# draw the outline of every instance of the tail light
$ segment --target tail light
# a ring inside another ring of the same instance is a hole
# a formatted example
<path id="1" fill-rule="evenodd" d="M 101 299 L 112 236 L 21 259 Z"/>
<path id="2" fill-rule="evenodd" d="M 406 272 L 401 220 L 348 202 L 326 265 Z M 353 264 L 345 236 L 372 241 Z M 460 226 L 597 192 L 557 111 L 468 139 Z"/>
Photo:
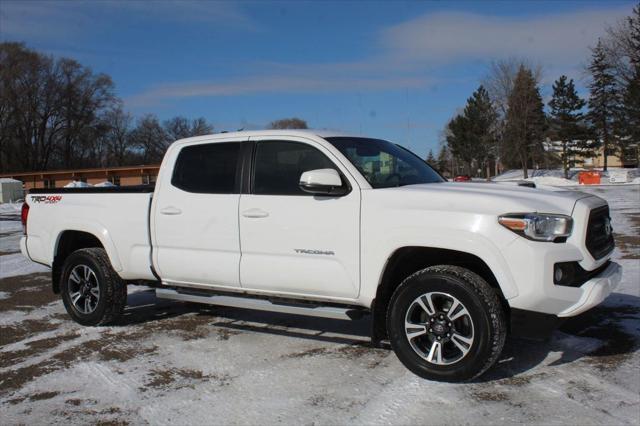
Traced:
<path id="1" fill-rule="evenodd" d="M 21 221 L 23 228 L 24 235 L 27 235 L 27 221 L 29 210 L 29 205 L 25 202 L 24 202 L 21 209 Z"/>

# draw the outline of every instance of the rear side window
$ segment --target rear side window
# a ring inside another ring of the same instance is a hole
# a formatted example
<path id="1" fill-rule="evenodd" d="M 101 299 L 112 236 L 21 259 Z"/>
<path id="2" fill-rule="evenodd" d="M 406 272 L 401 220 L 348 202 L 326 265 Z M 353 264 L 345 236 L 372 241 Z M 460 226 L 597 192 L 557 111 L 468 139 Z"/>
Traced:
<path id="1" fill-rule="evenodd" d="M 235 185 L 240 143 L 212 143 L 184 147 L 180 152 L 176 161 L 172 178 L 172 185 L 185 191 L 195 193 L 226 194 L 237 193 Z"/>
<path id="2" fill-rule="evenodd" d="M 266 141 L 257 143 L 255 158 L 255 168 L 253 192 L 260 195 L 311 195 L 301 190 L 298 184 L 302 173 L 309 170 L 329 168 L 338 170 L 334 164 L 322 153 L 317 149 L 309 145 L 302 143 L 283 141 Z"/>

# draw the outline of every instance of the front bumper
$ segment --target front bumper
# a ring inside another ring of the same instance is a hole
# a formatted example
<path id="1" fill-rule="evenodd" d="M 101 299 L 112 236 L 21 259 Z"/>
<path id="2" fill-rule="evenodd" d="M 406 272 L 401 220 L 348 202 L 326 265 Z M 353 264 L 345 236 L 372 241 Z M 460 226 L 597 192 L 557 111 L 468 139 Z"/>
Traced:
<path id="1" fill-rule="evenodd" d="M 619 264 L 611 262 L 608 267 L 597 276 L 586 282 L 581 287 L 572 289 L 577 296 L 576 301 L 558 314 L 552 314 L 526 309 L 512 308 L 510 312 L 510 329 L 513 336 L 537 340 L 546 340 L 551 334 L 566 318 L 578 315 L 594 307 L 603 301 L 620 283 L 622 274 L 622 268 Z"/>
<path id="2" fill-rule="evenodd" d="M 611 262 L 609 266 L 599 275 L 586 282 L 579 288 L 581 295 L 578 301 L 558 314 L 558 317 L 568 317 L 575 316 L 586 311 L 599 304 L 618 286 L 622 278 L 622 267 L 617 263 Z"/>
<path id="3" fill-rule="evenodd" d="M 517 289 L 517 295 L 507 298 L 510 308 L 565 317 L 577 315 L 602 302 L 621 281 L 621 267 L 607 256 L 595 262 L 587 258 L 586 249 L 571 243 L 548 243 L 534 242 L 518 237 L 503 251 L 506 262 L 510 267 L 510 271 Z M 554 281 L 554 265 L 565 262 L 577 262 L 586 271 L 593 271 L 608 263 L 607 267 L 596 275 L 591 277 L 579 287 L 556 285 Z"/>

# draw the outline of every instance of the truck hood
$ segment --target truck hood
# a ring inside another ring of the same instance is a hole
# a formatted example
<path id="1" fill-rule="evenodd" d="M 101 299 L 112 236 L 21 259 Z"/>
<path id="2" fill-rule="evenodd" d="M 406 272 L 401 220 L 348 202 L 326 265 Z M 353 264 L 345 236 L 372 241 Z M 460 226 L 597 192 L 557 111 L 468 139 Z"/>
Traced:
<path id="1" fill-rule="evenodd" d="M 584 198 L 593 197 L 593 195 L 575 191 L 532 188 L 493 183 L 464 183 L 444 182 L 439 183 L 411 185 L 387 189 L 406 199 L 403 205 L 407 205 L 406 196 L 410 197 L 408 204 L 418 203 L 423 205 L 427 201 L 429 210 L 470 211 L 468 212 L 498 214 L 528 212 L 550 213 L 571 215 L 577 201 Z"/>

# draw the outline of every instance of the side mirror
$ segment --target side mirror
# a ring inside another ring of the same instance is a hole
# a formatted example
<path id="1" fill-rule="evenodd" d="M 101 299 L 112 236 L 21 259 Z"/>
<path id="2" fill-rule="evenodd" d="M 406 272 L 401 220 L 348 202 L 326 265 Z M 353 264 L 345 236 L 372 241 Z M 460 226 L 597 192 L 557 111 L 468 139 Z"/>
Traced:
<path id="1" fill-rule="evenodd" d="M 348 191 L 347 187 L 343 186 L 341 178 L 338 172 L 333 169 L 317 169 L 302 173 L 299 183 L 300 188 L 304 191 L 312 194 L 321 195 L 327 195 L 338 196 L 345 195 Z"/>

